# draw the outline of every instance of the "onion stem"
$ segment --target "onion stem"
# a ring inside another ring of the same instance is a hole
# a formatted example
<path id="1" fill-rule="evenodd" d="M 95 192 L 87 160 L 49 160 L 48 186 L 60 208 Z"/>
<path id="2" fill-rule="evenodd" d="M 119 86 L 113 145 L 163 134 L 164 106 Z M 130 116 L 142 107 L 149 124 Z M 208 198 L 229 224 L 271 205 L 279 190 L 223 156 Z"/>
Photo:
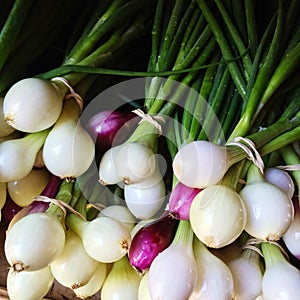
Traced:
<path id="1" fill-rule="evenodd" d="M 261 243 L 261 248 L 266 266 L 266 268 L 270 267 L 275 264 L 282 262 L 286 262 L 286 260 L 278 246 L 277 246 L 274 244 L 268 242 L 265 242 Z"/>

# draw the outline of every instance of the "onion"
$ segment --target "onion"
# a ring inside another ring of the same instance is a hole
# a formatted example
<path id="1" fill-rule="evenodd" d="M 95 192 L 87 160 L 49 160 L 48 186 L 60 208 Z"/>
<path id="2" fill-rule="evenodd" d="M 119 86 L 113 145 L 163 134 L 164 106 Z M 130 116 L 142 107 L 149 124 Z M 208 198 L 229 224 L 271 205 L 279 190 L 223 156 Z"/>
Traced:
<path id="1" fill-rule="evenodd" d="M 0 137 L 4 137 L 8 136 L 16 131 L 15 128 L 14 128 L 7 123 L 4 118 L 3 107 L 3 101 L 4 101 L 3 97 L 0 97 Z"/>
<path id="2" fill-rule="evenodd" d="M 4 142 L 0 143 L 0 182 L 6 182 L 18 180 L 23 178 L 29 174 L 33 167 L 37 153 L 42 146 L 47 136 L 49 131 L 45 130 L 40 132 L 28 134 L 28 135 L 22 138 L 9 140 Z"/>
<path id="3" fill-rule="evenodd" d="M 197 281 L 195 287 L 188 300 L 205 300 L 207 299 L 212 300 L 231 300 L 233 295 L 233 280 L 232 275 L 227 265 L 221 260 L 210 252 L 202 242 L 196 238 L 194 241 L 194 253 L 196 261 L 198 273 Z"/>
<path id="4" fill-rule="evenodd" d="M 294 214 L 294 218 L 291 225 L 282 237 L 283 240 L 286 246 L 293 256 L 300 260 L 300 207 L 298 199 L 298 197 L 296 197 L 292 199 L 295 213 Z"/>
<path id="5" fill-rule="evenodd" d="M 67 219 L 67 223 L 71 229 L 75 231 L 81 238 L 85 249 L 90 256 L 97 261 L 106 263 L 115 262 L 127 254 L 131 241 L 131 236 L 129 230 L 119 222 L 109 217 L 104 216 L 90 221 L 85 221 L 74 215 L 70 215 Z"/>
<path id="6" fill-rule="evenodd" d="M 149 289 L 148 282 L 149 273 L 147 272 L 146 271 L 143 275 L 142 279 L 141 279 L 138 291 L 138 300 L 152 300 Z"/>
<path id="7" fill-rule="evenodd" d="M 107 207 L 103 209 L 102 209 L 98 215 L 98 217 L 104 216 L 109 217 L 118 221 L 124 225 L 129 231 L 131 231 L 135 225 L 136 221 L 135 217 L 132 214 L 127 207 L 120 205 L 111 205 Z"/>
<path id="8" fill-rule="evenodd" d="M 238 300 L 252 300 L 257 298 L 261 294 L 262 290 L 262 277 L 263 275 L 259 263 L 260 258 L 258 253 L 253 250 L 249 249 L 244 249 L 240 257 L 234 259 L 229 262 L 228 265 L 229 268 L 233 277 L 234 287 L 234 294 L 233 299 Z"/>
<path id="9" fill-rule="evenodd" d="M 64 95 L 64 92 L 60 90 L 58 86 L 52 82 L 37 78 L 27 78 L 17 82 L 9 89 L 4 98 L 3 109 L 5 119 L 7 123 L 19 131 L 28 132 L 36 132 L 41 131 L 50 127 L 56 122 L 61 112 Z"/>
<path id="10" fill-rule="evenodd" d="M 90 166 L 94 158 L 95 150 L 93 141 L 86 131 L 82 127 L 79 122 L 79 118 L 80 112 L 78 104 L 72 99 L 65 101 L 65 102 L 60 116 L 46 139 L 43 149 L 43 158 L 46 168 L 53 174 L 62 178 L 68 178 L 70 179 L 75 178 L 83 174 Z"/>
<path id="11" fill-rule="evenodd" d="M 185 145 L 178 151 L 173 160 L 173 171 L 178 180 L 189 187 L 198 188 L 202 188 L 211 185 L 217 184 L 223 177 L 229 168 L 228 155 L 226 148 L 203 140 L 198 140 Z"/>
<path id="12" fill-rule="evenodd" d="M 115 167 L 117 172 L 123 182 L 128 185 L 140 182 L 144 180 L 153 174 L 156 169 L 156 159 L 154 154 L 152 150 L 148 147 L 140 143 L 136 142 L 129 142 L 121 145 L 117 153 L 113 158 Z"/>
<path id="13" fill-rule="evenodd" d="M 4 183 L 0 182 L 0 222 L 1 220 L 1 210 L 4 206 L 6 202 L 7 194 L 7 183 Z"/>
<path id="14" fill-rule="evenodd" d="M 132 239 L 131 245 L 129 249 L 128 257 L 131 264 L 136 269 L 141 272 L 149 268 L 152 262 L 157 255 L 168 247 L 171 243 L 175 235 L 178 223 L 178 220 L 174 219 L 171 215 L 167 215 L 156 220 L 150 223 L 145 225 L 136 233 Z"/>
<path id="15" fill-rule="evenodd" d="M 84 126 L 94 140 L 96 145 L 97 149 L 101 152 L 108 150 L 112 145 L 116 146 L 124 142 L 130 135 L 137 124 L 137 118 L 133 119 L 136 115 L 136 114 L 129 112 L 114 111 L 108 110 L 98 112 L 94 115 L 88 120 L 86 125 Z"/>
<path id="16" fill-rule="evenodd" d="M 150 294 L 153 300 L 159 299 L 170 300 L 177 300 L 187 299 L 193 290 L 196 278 L 197 278 L 197 271 L 192 247 L 193 233 L 190 227 L 189 221 L 180 221 L 175 237 L 170 246 L 156 256 L 149 269 L 148 281 Z"/>
<path id="17" fill-rule="evenodd" d="M 190 207 L 192 202 L 194 198 L 201 190 L 202 189 L 192 188 L 187 186 L 180 182 L 178 182 L 175 187 L 172 191 L 170 197 L 169 196 L 168 208 L 173 216 L 181 220 L 189 220 L 190 214 Z"/>
<path id="18" fill-rule="evenodd" d="M 141 187 L 133 185 L 126 185 L 124 188 L 124 195 L 126 204 L 128 208 L 135 217 L 139 219 L 147 219 L 153 217 L 160 209 L 163 205 L 165 200 L 165 185 L 163 180 L 161 180 L 153 186 L 146 188 Z"/>
<path id="19" fill-rule="evenodd" d="M 286 193 L 289 198 L 292 198 L 294 194 L 295 190 L 294 183 L 291 177 L 286 171 L 276 168 L 267 168 L 264 173 L 264 176 L 266 181 L 275 185 L 281 189 Z"/>
<path id="20" fill-rule="evenodd" d="M 273 184 L 266 182 L 260 174 L 258 168 L 253 164 L 249 169 L 247 177 L 247 183 L 240 192 L 240 195 L 243 200 L 247 214 L 247 222 L 244 230 L 253 237 L 264 240 L 277 240 L 281 238 L 283 234 L 287 231 L 292 222 L 294 215 L 294 210 L 292 202 L 285 192 Z"/>
<path id="21" fill-rule="evenodd" d="M 56 259 L 63 249 L 65 240 L 65 232 L 59 220 L 55 217 L 45 213 L 35 213 L 26 216 L 15 223 L 7 233 L 4 245 L 5 255 L 9 264 L 10 264 L 15 272 L 28 271 L 35 271 L 47 267 L 50 263 Z"/>
<path id="22" fill-rule="evenodd" d="M 49 291 L 54 281 L 54 278 L 51 272 L 49 267 L 46 267 L 39 270 L 29 272 L 22 272 L 16 273 L 11 267 L 7 275 L 7 288 L 9 299 L 18 300 L 22 300 L 26 299 L 35 300 L 43 299 L 43 298 Z"/>
<path id="23" fill-rule="evenodd" d="M 285 299 L 294 300 L 300 299 L 300 271 L 286 260 L 279 248 L 275 245 L 267 242 L 262 242 L 261 247 L 265 262 L 265 271 L 263 275 L 262 284 L 263 300 Z"/>
<path id="24" fill-rule="evenodd" d="M 8 192 L 12 200 L 19 206 L 24 207 L 30 204 L 36 196 L 40 195 L 40 194 L 46 186 L 50 178 L 50 174 L 48 170 L 44 168 L 45 169 L 32 169 L 28 175 L 23 178 L 19 180 L 8 182 Z"/>
<path id="25" fill-rule="evenodd" d="M 93 275 L 88 282 L 88 283 L 83 286 L 77 288 L 73 290 L 77 297 L 84 299 L 94 295 L 95 294 L 100 290 L 106 278 L 107 274 L 107 264 L 102 263 L 98 262 L 97 265 L 96 269 Z"/>
<path id="26" fill-rule="evenodd" d="M 58 282 L 64 286 L 74 289 L 83 286 L 88 283 L 91 278 L 95 272 L 98 264 L 98 262 L 93 259 L 88 255 L 83 246 L 81 239 L 74 233 L 70 230 L 67 231 L 65 243 L 62 253 L 50 264 L 51 271 L 54 277 Z"/>
<path id="27" fill-rule="evenodd" d="M 141 278 L 141 276 L 133 269 L 129 263 L 127 256 L 124 257 L 117 261 L 113 263 L 113 266 L 104 283 L 101 290 L 101 300 L 121 299 L 124 300 L 138 300 L 138 290 Z"/>
<path id="28" fill-rule="evenodd" d="M 190 208 L 190 220 L 192 228 L 195 234 L 207 247 L 218 248 L 228 245 L 238 238 L 239 236 L 245 228 L 246 220 L 245 208 L 239 194 L 232 189 L 224 185 L 215 185 L 204 188 L 194 199 Z"/>

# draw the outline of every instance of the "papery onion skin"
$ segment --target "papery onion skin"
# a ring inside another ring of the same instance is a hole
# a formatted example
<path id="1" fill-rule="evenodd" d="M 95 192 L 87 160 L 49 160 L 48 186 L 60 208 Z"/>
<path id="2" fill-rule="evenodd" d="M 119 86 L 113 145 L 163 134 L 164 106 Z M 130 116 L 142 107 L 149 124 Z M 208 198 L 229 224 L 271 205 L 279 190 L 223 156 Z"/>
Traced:
<path id="1" fill-rule="evenodd" d="M 216 184 L 223 178 L 229 166 L 228 160 L 229 158 L 226 148 L 223 147 L 204 140 L 198 140 L 185 145 L 181 148 L 179 150 L 175 156 L 173 162 L 173 171 L 178 180 L 189 187 L 200 188 Z"/>
<path id="2" fill-rule="evenodd" d="M 63 250 L 65 239 L 65 233 L 63 227 L 56 217 L 43 213 L 35 213 L 26 216 L 15 223 L 7 233 L 4 245 L 5 256 L 8 262 L 16 272 L 27 271 L 34 271 L 48 266 Z"/>
<path id="3" fill-rule="evenodd" d="M 202 189 L 192 188 L 187 186 L 180 182 L 178 182 L 175 187 L 172 191 L 170 197 L 169 196 L 168 208 L 172 215 L 180 220 L 189 220 L 190 208 L 192 202 L 194 198 L 201 190 Z"/>
<path id="4" fill-rule="evenodd" d="M 230 244 L 239 237 L 245 227 L 246 221 L 246 214 L 243 202 L 238 193 L 231 188 L 224 185 L 214 185 L 207 187 L 197 194 L 192 203 L 190 210 L 190 219 L 191 225 L 195 234 L 199 239 L 202 242 L 207 246 L 213 248 L 220 248 Z"/>
<path id="5" fill-rule="evenodd" d="M 29 133 L 36 132 L 49 128 L 56 122 L 61 112 L 64 94 L 59 89 L 56 85 L 49 81 L 38 78 L 25 78 L 12 85 L 4 97 L 3 109 L 5 118 L 9 125 L 20 131 Z"/>
<path id="6" fill-rule="evenodd" d="M 129 251 L 129 260 L 132 266 L 140 272 L 144 271 L 149 268 L 152 262 L 156 256 L 170 245 L 175 235 L 178 224 L 178 220 L 177 220 L 170 215 L 168 215 L 146 225 L 139 230 L 133 237 Z"/>
<path id="7" fill-rule="evenodd" d="M 11 267 L 7 276 L 7 287 L 8 295 L 10 299 L 17 300 L 25 300 L 23 299 L 37 300 L 42 299 L 49 291 L 54 281 L 54 278 L 51 272 L 49 266 L 44 268 L 36 271 L 28 272 L 22 272 L 16 273 Z"/>

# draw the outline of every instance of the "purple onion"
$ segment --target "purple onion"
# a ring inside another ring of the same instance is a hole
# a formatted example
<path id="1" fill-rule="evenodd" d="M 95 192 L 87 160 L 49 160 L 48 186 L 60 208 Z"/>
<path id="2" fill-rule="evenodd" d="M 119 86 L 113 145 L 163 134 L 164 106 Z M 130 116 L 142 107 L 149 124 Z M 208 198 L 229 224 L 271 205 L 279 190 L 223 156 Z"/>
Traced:
<path id="1" fill-rule="evenodd" d="M 139 230 L 133 237 L 129 251 L 129 260 L 132 266 L 140 272 L 141 272 L 149 268 L 152 262 L 156 256 L 170 245 L 175 235 L 176 231 L 179 221 L 169 214 L 166 216 L 162 217 L 157 220 L 146 225 Z"/>
<path id="2" fill-rule="evenodd" d="M 3 217 L 4 222 L 8 224 L 10 223 L 10 222 L 17 213 L 22 210 L 22 207 L 21 207 L 14 202 L 9 195 L 10 194 L 7 194 L 5 203 L 2 209 L 1 208 L 1 213 Z"/>
<path id="3" fill-rule="evenodd" d="M 195 197 L 201 190 L 201 189 L 189 187 L 180 182 L 178 182 L 174 189 L 172 191 L 170 196 L 168 206 L 169 204 L 169 210 L 172 215 L 176 218 L 180 220 L 189 220 L 190 207 L 192 202 Z"/>
<path id="4" fill-rule="evenodd" d="M 107 110 L 105 111 L 101 111 L 97 113 L 90 118 L 85 126 L 85 128 L 91 136 L 95 141 L 96 149 L 102 152 L 107 150 L 113 146 L 111 145 L 117 145 L 123 143 L 129 136 L 135 128 L 139 119 L 134 113 L 130 112 L 123 112 Z"/>

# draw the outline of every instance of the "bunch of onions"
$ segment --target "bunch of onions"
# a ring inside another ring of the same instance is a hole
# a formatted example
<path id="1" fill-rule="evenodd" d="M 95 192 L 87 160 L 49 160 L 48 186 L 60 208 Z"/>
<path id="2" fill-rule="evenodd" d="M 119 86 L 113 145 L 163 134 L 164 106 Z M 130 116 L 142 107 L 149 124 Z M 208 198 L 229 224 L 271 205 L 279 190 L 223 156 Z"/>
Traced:
<path id="1" fill-rule="evenodd" d="M 248 170 L 247 177 L 247 183 L 240 192 L 240 195 L 243 201 L 247 215 L 247 220 L 245 230 L 248 234 L 256 238 L 264 240 L 271 240 L 275 241 L 280 239 L 290 226 L 294 217 L 294 209 L 292 201 L 284 191 L 278 187 L 266 181 L 263 177 L 258 167 L 252 164 Z"/>
<path id="2" fill-rule="evenodd" d="M 263 299 L 268 300 L 279 298 L 295 300 L 300 298 L 300 291 L 299 287 L 300 281 L 300 271 L 296 267 L 289 263 L 277 245 L 267 242 L 261 243 L 261 248 L 263 255 L 265 263 L 265 271 L 263 275 L 262 284 L 262 293 Z"/>
<path id="3" fill-rule="evenodd" d="M 222 299 L 227 300 L 232 299 L 234 286 L 232 275 L 227 265 L 220 259 L 212 253 L 209 250 L 200 240 L 195 237 L 194 239 L 193 246 L 197 269 L 198 274 L 196 283 L 191 294 L 188 299 L 191 300 L 201 300 L 210 299 L 215 300 Z"/>
<path id="4" fill-rule="evenodd" d="M 189 221 L 183 220 L 180 221 L 174 238 L 171 244 L 164 250 L 155 257 L 149 269 L 148 282 L 150 294 L 153 299 L 165 299 L 176 300 L 187 299 L 192 292 L 194 288 L 197 275 L 197 271 L 193 249 L 193 237 L 194 235 L 190 225 Z"/>
<path id="5" fill-rule="evenodd" d="M 45 141 L 43 148 L 43 160 L 47 169 L 53 174 L 62 178 L 66 178 L 70 179 L 75 178 L 83 174 L 89 167 L 94 159 L 95 149 L 94 144 L 92 139 L 86 131 L 80 124 L 79 120 L 80 114 L 80 107 L 74 99 L 69 99 L 64 102 L 61 113 L 53 128 L 51 130 Z"/>

